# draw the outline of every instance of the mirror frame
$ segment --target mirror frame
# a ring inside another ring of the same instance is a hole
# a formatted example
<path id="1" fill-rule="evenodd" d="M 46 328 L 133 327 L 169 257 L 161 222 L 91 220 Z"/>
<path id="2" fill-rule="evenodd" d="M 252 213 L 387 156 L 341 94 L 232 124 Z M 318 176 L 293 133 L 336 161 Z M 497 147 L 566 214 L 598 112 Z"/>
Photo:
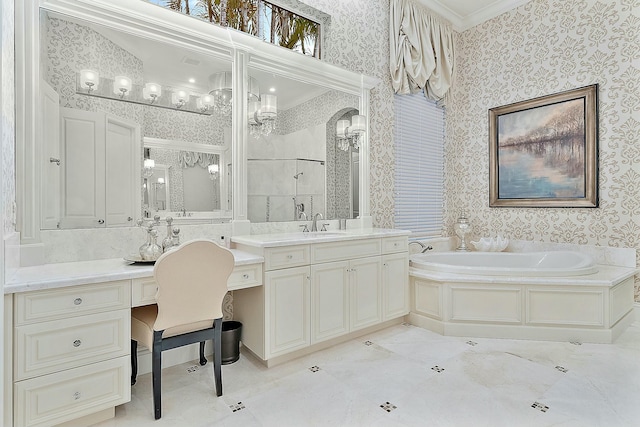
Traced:
<path id="1" fill-rule="evenodd" d="M 153 39 L 215 58 L 230 61 L 232 66 L 234 102 L 232 112 L 231 150 L 233 205 L 233 235 L 250 234 L 250 223 L 247 218 L 247 182 L 246 178 L 248 126 L 246 97 L 237 97 L 236 94 L 246 94 L 249 67 L 356 95 L 360 98 L 359 112 L 367 117 L 367 131 L 370 118 L 370 90 L 379 83 L 379 79 L 350 71 L 265 42 L 235 30 L 214 25 L 142 1 L 120 0 L 32 0 L 15 2 L 16 86 L 16 171 L 18 219 L 17 228 L 21 235 L 22 255 L 31 260 L 41 259 L 43 248 L 40 236 L 40 220 L 41 176 L 38 160 L 41 156 L 43 139 L 38 122 L 40 116 L 37 99 L 40 93 L 40 12 L 41 8 L 110 27 L 117 30 Z M 368 130 L 362 140 L 360 152 L 360 216 L 356 226 L 372 227 L 370 212 L 369 134 Z"/>

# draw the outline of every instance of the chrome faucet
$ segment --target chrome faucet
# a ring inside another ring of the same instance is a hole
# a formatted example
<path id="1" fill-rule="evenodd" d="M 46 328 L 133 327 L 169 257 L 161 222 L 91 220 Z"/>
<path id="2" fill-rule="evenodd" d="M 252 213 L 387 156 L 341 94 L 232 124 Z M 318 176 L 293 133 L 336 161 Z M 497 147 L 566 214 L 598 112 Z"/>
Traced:
<path id="1" fill-rule="evenodd" d="M 311 231 L 314 232 L 314 231 L 318 231 L 317 225 L 318 217 L 319 216 L 321 220 L 323 220 L 323 216 L 322 213 L 319 212 L 314 215 L 312 225 Z"/>
<path id="2" fill-rule="evenodd" d="M 420 254 L 421 253 L 423 253 L 433 249 L 433 247 L 424 245 L 422 242 L 415 240 L 417 241 L 413 241 L 409 242 L 409 245 L 414 244 L 418 244 L 421 248 Z"/>

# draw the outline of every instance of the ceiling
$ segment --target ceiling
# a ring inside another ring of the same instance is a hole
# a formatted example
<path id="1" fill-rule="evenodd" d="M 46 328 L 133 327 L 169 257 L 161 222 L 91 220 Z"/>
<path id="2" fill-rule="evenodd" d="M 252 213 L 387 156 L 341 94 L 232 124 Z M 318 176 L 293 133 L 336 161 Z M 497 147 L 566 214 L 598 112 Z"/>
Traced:
<path id="1" fill-rule="evenodd" d="M 531 0 L 417 0 L 417 1 L 448 20 L 456 31 L 462 32 L 530 1 Z"/>

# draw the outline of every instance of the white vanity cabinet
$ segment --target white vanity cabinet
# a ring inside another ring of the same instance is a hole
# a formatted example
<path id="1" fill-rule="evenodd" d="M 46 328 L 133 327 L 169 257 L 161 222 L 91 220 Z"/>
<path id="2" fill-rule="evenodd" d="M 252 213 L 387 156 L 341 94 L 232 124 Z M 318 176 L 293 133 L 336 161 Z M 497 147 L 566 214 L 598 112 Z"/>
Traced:
<path id="1" fill-rule="evenodd" d="M 380 257 L 368 257 L 340 262 L 313 265 L 311 269 L 312 291 L 312 343 L 317 343 L 381 322 L 381 302 Z"/>
<path id="2" fill-rule="evenodd" d="M 114 407 L 130 400 L 130 280 L 117 281 L 62 289 L 35 291 L 16 294 L 13 307 L 14 319 L 13 371 L 14 385 L 14 426 L 51 426 Z"/>
<path id="3" fill-rule="evenodd" d="M 265 272 L 265 291 L 269 297 L 265 299 L 265 311 L 268 315 L 268 325 L 267 344 L 269 356 L 275 356 L 306 347 L 310 344 L 310 268 L 305 266 Z"/>
<path id="4" fill-rule="evenodd" d="M 296 352 L 311 351 L 316 344 L 329 344 L 334 340 L 406 315 L 409 311 L 408 262 L 407 234 L 393 237 L 377 237 L 313 242 L 303 245 L 298 244 L 267 246 L 253 246 L 247 243 L 236 243 L 237 249 L 265 256 L 264 288 L 245 289 L 234 293 L 234 319 L 243 322 L 243 345 L 266 362 Z"/>

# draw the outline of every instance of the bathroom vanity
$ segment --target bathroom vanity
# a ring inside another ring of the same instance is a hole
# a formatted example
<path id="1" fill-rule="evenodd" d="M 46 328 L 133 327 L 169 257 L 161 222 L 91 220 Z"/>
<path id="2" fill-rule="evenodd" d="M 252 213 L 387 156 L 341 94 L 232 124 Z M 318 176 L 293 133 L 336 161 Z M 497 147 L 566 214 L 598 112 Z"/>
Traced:
<path id="1" fill-rule="evenodd" d="M 152 277 L 153 265 L 129 265 L 120 258 L 82 262 L 51 264 L 21 269 L 5 287 L 4 349 L 5 355 L 5 414 L 13 412 L 13 423 L 3 425 L 28 426 L 52 426 L 75 419 L 75 425 L 88 425 L 113 416 L 115 406 L 130 401 L 130 311 L 132 307 L 155 303 L 156 285 Z M 229 279 L 228 285 L 230 290 L 262 286 L 262 257 L 234 250 L 236 265 Z"/>
<path id="2" fill-rule="evenodd" d="M 360 229 L 352 231 L 253 235 L 232 237 L 235 248 L 264 257 L 263 287 L 242 289 L 234 294 L 234 319 L 243 322 L 243 346 L 270 366 L 391 324 L 398 323 L 409 311 L 408 262 L 408 232 L 397 230 L 373 229 Z"/>

